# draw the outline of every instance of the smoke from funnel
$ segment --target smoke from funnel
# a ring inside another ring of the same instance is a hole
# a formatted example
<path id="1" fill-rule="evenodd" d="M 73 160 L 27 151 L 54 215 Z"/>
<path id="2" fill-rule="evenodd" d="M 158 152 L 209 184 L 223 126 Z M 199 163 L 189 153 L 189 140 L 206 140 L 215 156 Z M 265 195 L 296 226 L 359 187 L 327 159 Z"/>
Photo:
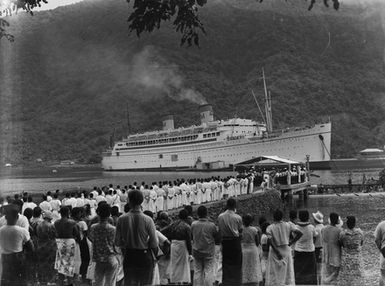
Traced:
<path id="1" fill-rule="evenodd" d="M 192 88 L 186 87 L 183 76 L 181 76 L 176 65 L 168 62 L 163 58 L 152 47 L 148 46 L 133 57 L 132 66 L 132 72 L 131 72 L 133 84 L 145 88 L 159 91 L 160 96 L 165 95 L 177 101 L 183 100 L 187 100 L 198 105 L 207 104 L 206 100 L 202 94 Z"/>

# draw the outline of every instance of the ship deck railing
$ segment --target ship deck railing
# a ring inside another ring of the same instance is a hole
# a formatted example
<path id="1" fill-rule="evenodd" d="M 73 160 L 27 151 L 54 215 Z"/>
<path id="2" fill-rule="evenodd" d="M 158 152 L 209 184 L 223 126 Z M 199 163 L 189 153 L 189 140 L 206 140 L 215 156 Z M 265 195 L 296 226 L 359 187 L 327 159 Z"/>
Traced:
<path id="1" fill-rule="evenodd" d="M 208 132 L 216 131 L 218 127 L 214 127 L 210 126 L 212 127 L 204 127 L 184 128 L 174 129 L 166 131 L 158 131 L 150 132 L 142 134 L 138 134 L 132 135 L 128 137 L 123 140 L 125 142 L 148 140 L 167 138 L 171 138 L 179 136 L 190 135 L 196 135 L 201 133 Z"/>

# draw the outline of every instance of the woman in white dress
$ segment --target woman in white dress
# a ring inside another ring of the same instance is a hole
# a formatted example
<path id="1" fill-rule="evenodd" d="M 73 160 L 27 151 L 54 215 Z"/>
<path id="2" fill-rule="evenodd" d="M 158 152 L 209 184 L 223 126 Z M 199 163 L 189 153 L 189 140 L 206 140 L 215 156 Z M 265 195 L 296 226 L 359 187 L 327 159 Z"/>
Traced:
<path id="1" fill-rule="evenodd" d="M 267 264 L 266 275 L 266 286 L 289 285 L 295 285 L 294 266 L 291 245 L 297 241 L 303 234 L 297 229 L 295 225 L 283 221 L 283 212 L 277 209 L 274 213 L 274 222 L 268 226 L 266 231 L 268 238 L 270 247 Z M 291 233 L 294 238 L 290 240 Z"/>
<path id="2" fill-rule="evenodd" d="M 250 225 L 253 221 L 253 217 L 249 214 L 248 215 L 243 216 L 243 220 L 244 228 L 242 232 L 242 284 L 253 285 L 259 285 L 259 283 L 263 281 L 262 272 L 261 262 L 260 257 L 260 248 L 259 250 L 260 240 L 259 231 L 254 227 Z"/>

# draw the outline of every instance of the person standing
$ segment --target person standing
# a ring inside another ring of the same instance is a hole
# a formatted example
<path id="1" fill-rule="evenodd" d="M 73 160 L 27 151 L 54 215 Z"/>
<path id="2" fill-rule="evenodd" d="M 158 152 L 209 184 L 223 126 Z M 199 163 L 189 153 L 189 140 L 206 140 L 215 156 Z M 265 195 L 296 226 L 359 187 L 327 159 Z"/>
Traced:
<path id="1" fill-rule="evenodd" d="M 100 205 L 98 204 L 102 201 L 106 201 L 106 199 L 103 194 L 102 190 L 99 189 L 98 192 L 98 194 L 95 198 L 97 206 L 98 205 Z"/>
<path id="2" fill-rule="evenodd" d="M 385 220 L 381 222 L 377 225 L 377 226 L 374 233 L 375 241 L 377 247 L 380 252 L 380 263 L 381 275 L 379 285 L 381 286 L 385 286 Z"/>
<path id="3" fill-rule="evenodd" d="M 281 210 L 276 210 L 273 215 L 274 222 L 267 227 L 266 233 L 268 237 L 268 244 L 270 245 L 266 271 L 266 286 L 289 285 L 295 285 L 294 269 L 293 264 L 292 251 L 290 246 L 296 242 L 303 234 L 293 224 L 283 221 L 283 214 Z"/>
<path id="4" fill-rule="evenodd" d="M 157 237 L 158 243 L 158 254 L 156 258 L 154 270 L 153 279 L 152 285 L 161 285 L 168 284 L 168 283 L 167 279 L 164 279 L 166 273 L 165 272 L 161 273 L 161 270 L 159 266 L 159 261 L 163 258 L 161 257 L 166 256 L 169 254 L 170 248 L 170 243 L 166 236 L 162 234 L 159 230 L 156 230 Z M 148 216 L 152 219 L 154 219 L 154 214 L 150 211 L 144 211 L 143 213 Z M 162 271 L 164 271 L 164 268 L 162 268 Z"/>
<path id="5" fill-rule="evenodd" d="M 187 221 L 188 217 L 188 212 L 183 208 L 179 213 L 179 219 L 175 221 L 168 227 L 162 231 L 171 242 L 170 261 L 170 283 L 191 283 L 190 268 L 190 261 L 192 257 L 191 232 L 191 228 Z"/>
<path id="6" fill-rule="evenodd" d="M 324 269 L 322 275 L 322 284 L 331 284 L 336 283 L 339 272 L 341 261 L 341 247 L 339 243 L 339 236 L 342 228 L 338 227 L 339 222 L 339 218 L 338 214 L 334 213 L 330 213 L 330 224 L 325 227 L 322 231 L 323 241 L 323 257 Z"/>
<path id="7" fill-rule="evenodd" d="M 157 196 L 158 196 L 156 191 L 153 186 L 150 186 L 149 195 L 150 199 L 149 206 L 149 212 L 150 210 L 153 214 L 156 213 L 156 206 Z"/>
<path id="8" fill-rule="evenodd" d="M 30 196 L 27 197 L 27 202 L 24 203 L 22 209 L 22 213 L 24 213 L 24 210 L 27 208 L 31 208 L 32 210 L 37 206 L 33 201 L 32 197 Z"/>
<path id="9" fill-rule="evenodd" d="M 192 249 L 193 247 L 194 269 L 194 285 L 208 286 L 212 286 L 215 280 L 214 274 L 215 262 L 215 243 L 219 241 L 219 232 L 215 224 L 207 219 L 207 208 L 204 206 L 200 206 L 197 210 L 199 220 L 192 223 L 191 229 L 193 241 Z"/>
<path id="10" fill-rule="evenodd" d="M 119 217 L 116 228 L 115 242 L 116 246 L 120 247 L 124 256 L 123 266 L 124 270 L 124 285 L 129 286 L 133 285 L 137 286 L 146 285 L 151 285 L 153 279 L 154 267 L 154 258 L 157 254 L 158 244 L 156 233 L 155 225 L 152 219 L 144 214 L 141 209 L 141 205 L 143 202 L 143 195 L 141 191 L 137 190 L 133 190 L 128 193 L 128 199 L 131 211 Z"/>
<path id="11" fill-rule="evenodd" d="M 317 285 L 317 269 L 315 255 L 315 248 L 314 241 L 318 234 L 315 228 L 309 221 L 309 212 L 306 210 L 301 210 L 298 215 L 300 220 L 297 223 L 297 227 L 302 233 L 302 235 L 296 243 L 294 249 L 295 253 L 294 257 L 294 261 L 295 279 L 296 283 L 300 285 Z"/>
<path id="12" fill-rule="evenodd" d="M 60 208 L 61 206 L 61 202 L 58 198 L 58 194 L 55 193 L 53 196 L 53 198 L 50 202 L 52 210 L 53 216 L 53 220 L 56 220 L 60 218 L 59 213 Z"/>
<path id="13" fill-rule="evenodd" d="M 160 183 L 159 188 L 155 183 L 154 188 L 154 189 L 157 195 L 156 204 L 155 202 L 156 208 L 156 212 L 163 211 L 164 209 L 164 202 L 166 195 L 165 191 L 164 190 L 162 185 Z"/>
<path id="14" fill-rule="evenodd" d="M 267 228 L 269 225 L 270 224 L 266 221 L 262 222 L 264 223 L 260 223 L 261 229 L 261 234 L 262 232 L 261 239 L 261 250 L 262 248 L 261 263 L 263 280 L 265 283 L 266 271 L 267 264 L 268 258 L 269 248 L 268 241 L 268 237 L 266 233 Z M 265 284 L 264 282 L 263 285 Z"/>
<path id="15" fill-rule="evenodd" d="M 357 286 L 364 285 L 363 274 L 362 256 L 361 251 L 363 243 L 364 236 L 362 231 L 360 228 L 356 228 L 356 218 L 353 216 L 348 216 L 346 221 L 347 229 L 341 232 L 339 238 L 340 243 L 342 247 L 341 263 L 341 267 L 337 282 L 337 286 Z"/>
<path id="16" fill-rule="evenodd" d="M 16 200 L 4 206 L 3 204 L 3 207 L 12 205 L 13 207 L 14 208 L 18 210 L 18 217 L 16 223 L 16 225 L 21 227 L 27 230 L 28 231 L 30 227 L 30 225 L 28 219 L 21 213 L 22 207 L 23 202 L 19 200 Z M 7 225 L 7 223 L 6 216 L 4 216 L 0 218 L 0 227 L 6 225 Z"/>
<path id="17" fill-rule="evenodd" d="M 143 211 L 149 210 L 150 206 L 150 191 L 148 187 L 148 185 L 144 185 L 146 186 L 140 189 L 142 192 L 144 199 L 143 204 L 142 202 L 142 207 Z"/>
<path id="18" fill-rule="evenodd" d="M 92 258 L 95 263 L 95 286 L 107 286 L 116 284 L 118 268 L 119 264 L 117 258 L 114 244 L 115 232 L 116 231 L 115 227 L 108 223 L 108 219 L 111 213 L 110 205 L 106 204 L 101 204 L 97 210 L 100 220 L 100 221 L 90 227 L 89 238 L 92 243 Z"/>
<path id="19" fill-rule="evenodd" d="M 322 242 L 323 244 L 322 230 L 325 226 L 323 224 L 323 218 L 324 218 L 323 214 L 319 211 L 316 212 L 318 213 L 312 213 L 313 218 L 314 220 L 315 228 L 318 234 L 314 242 L 315 248 L 315 253 L 317 268 L 317 284 L 320 284 L 321 282 L 322 259 Z"/>
<path id="20" fill-rule="evenodd" d="M 80 236 L 79 231 L 77 225 L 75 221 L 69 218 L 69 214 L 70 212 L 69 207 L 65 206 L 60 208 L 61 219 L 57 220 L 54 224 L 56 232 L 56 239 L 57 249 L 54 269 L 55 268 L 58 271 L 60 280 L 72 279 L 75 273 L 75 257 L 76 241 L 80 241 Z"/>
<path id="21" fill-rule="evenodd" d="M 47 283 L 47 285 L 55 285 L 55 277 L 56 275 L 54 267 L 56 251 L 57 248 L 55 239 L 56 231 L 54 225 L 52 224 L 53 216 L 52 212 L 46 211 L 43 215 L 43 221 L 37 225 L 36 230 L 36 237 L 37 241 L 36 250 L 36 255 L 38 267 L 37 266 L 38 281 L 41 283 Z"/>
<path id="22" fill-rule="evenodd" d="M 16 285 L 20 286 L 27 285 L 25 269 L 25 260 L 23 251 L 23 247 L 30 251 L 35 250 L 30 237 L 29 231 L 24 228 L 16 225 L 19 216 L 17 207 L 13 205 L 10 205 L 5 208 L 5 214 L 6 224 L 0 228 L 0 240 L 1 256 L 2 268 L 1 285 L 6 286 L 12 286 Z"/>
<path id="23" fill-rule="evenodd" d="M 259 285 L 259 283 L 263 281 L 260 254 L 260 237 L 259 232 L 256 227 L 250 226 L 253 221 L 253 217 L 249 214 L 248 214 L 243 217 L 243 221 L 244 227 L 242 234 L 242 283 L 248 285 Z"/>
<path id="24" fill-rule="evenodd" d="M 172 210 L 175 206 L 175 202 L 174 198 L 175 194 L 175 189 L 173 187 L 172 183 L 170 182 L 167 188 L 167 210 Z"/>
<path id="25" fill-rule="evenodd" d="M 242 257 L 241 238 L 240 238 L 243 228 L 242 219 L 236 212 L 236 200 L 233 198 L 228 198 L 226 205 L 226 211 L 220 214 L 218 218 L 218 223 L 222 241 L 222 286 L 237 286 L 242 284 Z"/>
<path id="26" fill-rule="evenodd" d="M 83 218 L 84 213 L 84 209 L 80 207 L 75 207 L 71 212 L 72 218 L 76 223 L 78 227 L 80 238 L 76 247 L 76 264 L 75 273 L 80 275 L 85 282 L 88 267 L 90 259 L 90 255 L 88 243 L 87 238 L 88 225 Z"/>

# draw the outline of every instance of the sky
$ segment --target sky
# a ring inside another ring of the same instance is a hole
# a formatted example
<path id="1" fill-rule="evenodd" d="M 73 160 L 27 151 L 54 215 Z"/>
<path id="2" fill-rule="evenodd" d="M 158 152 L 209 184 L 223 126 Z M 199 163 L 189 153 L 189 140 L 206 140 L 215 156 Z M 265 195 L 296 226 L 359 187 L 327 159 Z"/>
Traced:
<path id="1" fill-rule="evenodd" d="M 76 2 L 80 2 L 83 0 L 47 0 L 48 2 L 47 4 L 43 3 L 42 4 L 40 8 L 34 10 L 47 10 L 54 9 L 60 6 L 64 6 L 69 4 L 78 3 Z"/>

